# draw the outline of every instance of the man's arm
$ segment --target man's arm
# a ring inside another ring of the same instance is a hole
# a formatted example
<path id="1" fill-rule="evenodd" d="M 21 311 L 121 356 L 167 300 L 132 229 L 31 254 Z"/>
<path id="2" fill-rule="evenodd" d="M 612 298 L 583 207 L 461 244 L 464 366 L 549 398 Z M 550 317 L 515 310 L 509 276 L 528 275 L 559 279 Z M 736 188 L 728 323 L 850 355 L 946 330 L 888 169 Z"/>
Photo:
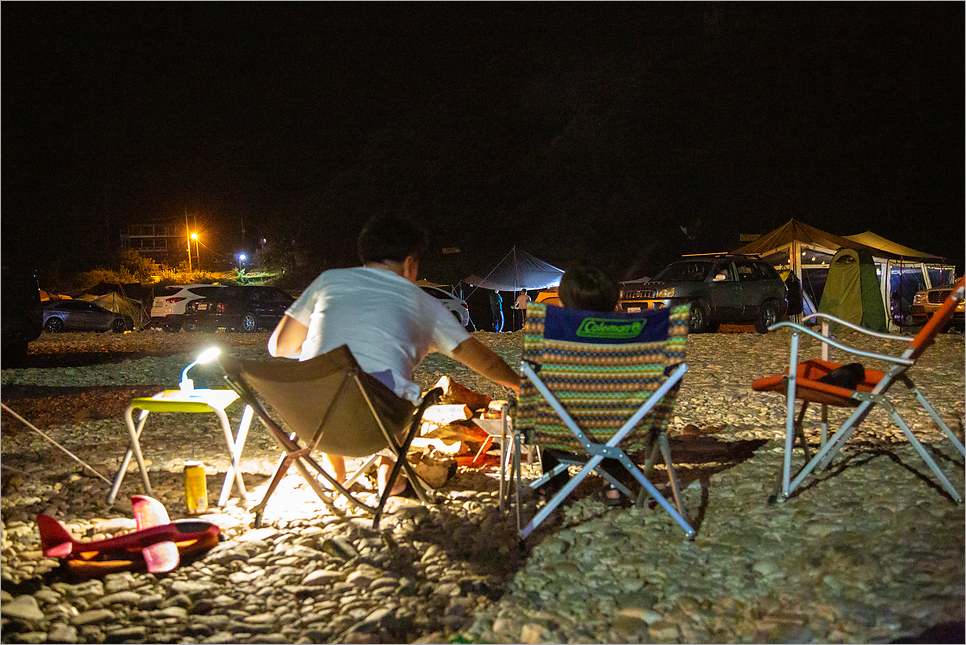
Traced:
<path id="1" fill-rule="evenodd" d="M 273 357 L 300 358 L 302 345 L 307 336 L 308 328 L 290 315 L 285 314 L 279 323 L 268 341 L 268 351 Z"/>
<path id="2" fill-rule="evenodd" d="M 518 393 L 520 388 L 520 376 L 494 352 L 474 338 L 470 337 L 458 345 L 451 353 L 451 357 L 484 376 L 495 382 L 505 386 Z"/>

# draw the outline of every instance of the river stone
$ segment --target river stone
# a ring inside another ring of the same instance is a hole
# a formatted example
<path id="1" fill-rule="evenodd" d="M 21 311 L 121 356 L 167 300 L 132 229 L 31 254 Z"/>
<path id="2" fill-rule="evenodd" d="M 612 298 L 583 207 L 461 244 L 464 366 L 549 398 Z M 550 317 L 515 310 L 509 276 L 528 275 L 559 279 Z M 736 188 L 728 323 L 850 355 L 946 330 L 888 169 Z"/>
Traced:
<path id="1" fill-rule="evenodd" d="M 36 621 L 42 621 L 45 617 L 44 613 L 39 609 L 39 604 L 34 596 L 24 595 L 3 604 L 0 608 L 0 612 L 5 617 L 15 618 L 23 620 Z"/>

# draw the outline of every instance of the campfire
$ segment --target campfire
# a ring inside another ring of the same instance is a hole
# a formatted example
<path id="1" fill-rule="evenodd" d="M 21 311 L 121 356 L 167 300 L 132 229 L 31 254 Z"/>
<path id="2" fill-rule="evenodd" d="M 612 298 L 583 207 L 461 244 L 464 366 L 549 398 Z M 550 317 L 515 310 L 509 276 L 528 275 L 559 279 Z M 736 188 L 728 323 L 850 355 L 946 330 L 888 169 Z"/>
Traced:
<path id="1" fill-rule="evenodd" d="M 419 436 L 414 439 L 411 447 L 410 460 L 416 471 L 430 486 L 437 488 L 452 476 L 459 466 L 481 469 L 499 468 L 499 455 L 488 453 L 494 442 L 492 433 L 498 435 L 502 429 L 502 411 L 505 401 L 493 400 L 488 396 L 480 394 L 445 376 L 434 385 L 444 391 L 439 403 L 426 409 Z"/>

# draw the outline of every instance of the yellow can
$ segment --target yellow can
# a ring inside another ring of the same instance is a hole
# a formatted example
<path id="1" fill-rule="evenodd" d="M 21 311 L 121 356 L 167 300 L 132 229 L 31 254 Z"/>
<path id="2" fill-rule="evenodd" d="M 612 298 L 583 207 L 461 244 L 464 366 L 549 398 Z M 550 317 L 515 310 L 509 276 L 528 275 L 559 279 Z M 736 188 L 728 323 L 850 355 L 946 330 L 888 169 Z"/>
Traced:
<path id="1" fill-rule="evenodd" d="M 203 461 L 185 461 L 185 481 L 186 503 L 187 513 L 198 514 L 206 512 L 208 507 L 208 502 L 206 480 Z"/>

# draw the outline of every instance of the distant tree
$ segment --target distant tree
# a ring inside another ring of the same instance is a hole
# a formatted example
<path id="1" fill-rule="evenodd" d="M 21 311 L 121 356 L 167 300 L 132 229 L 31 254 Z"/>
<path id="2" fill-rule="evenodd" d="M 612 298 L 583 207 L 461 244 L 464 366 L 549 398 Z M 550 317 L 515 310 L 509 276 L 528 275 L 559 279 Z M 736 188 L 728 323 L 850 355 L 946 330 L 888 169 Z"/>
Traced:
<path id="1" fill-rule="evenodd" d="M 122 250 L 119 255 L 119 263 L 122 270 L 126 270 L 137 282 L 151 282 L 152 276 L 159 273 L 162 267 L 153 260 L 145 257 L 136 251 L 132 250 Z"/>

